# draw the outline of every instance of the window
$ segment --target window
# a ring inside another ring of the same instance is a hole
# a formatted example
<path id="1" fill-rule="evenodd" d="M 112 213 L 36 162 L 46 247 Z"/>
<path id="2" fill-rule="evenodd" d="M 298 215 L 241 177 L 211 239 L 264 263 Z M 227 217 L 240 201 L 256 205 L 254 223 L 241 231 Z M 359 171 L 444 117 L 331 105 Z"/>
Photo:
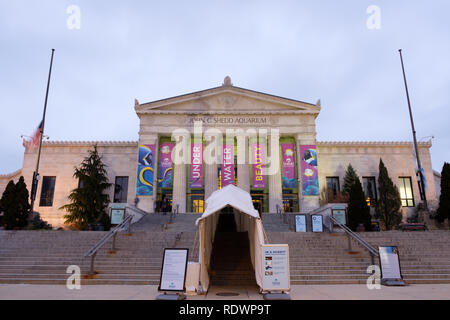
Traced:
<path id="1" fill-rule="evenodd" d="M 114 194 L 114 203 L 127 203 L 128 183 L 128 177 L 116 177 L 115 183 Z"/>
<path id="2" fill-rule="evenodd" d="M 333 196 L 334 198 L 339 193 L 340 189 L 339 181 L 339 177 L 328 177 L 326 178 L 327 188 L 328 194 Z"/>
<path id="3" fill-rule="evenodd" d="M 376 206 L 377 198 L 376 181 L 375 177 L 363 177 L 363 186 L 366 199 L 368 206 Z"/>
<path id="4" fill-rule="evenodd" d="M 40 207 L 52 207 L 53 205 L 54 192 L 55 188 L 56 177 L 43 177 L 43 179 L 40 198 Z"/>
<path id="5" fill-rule="evenodd" d="M 400 177 L 399 180 L 399 188 L 402 205 L 404 207 L 413 207 L 415 206 L 414 201 L 414 199 L 412 187 L 411 177 Z"/>

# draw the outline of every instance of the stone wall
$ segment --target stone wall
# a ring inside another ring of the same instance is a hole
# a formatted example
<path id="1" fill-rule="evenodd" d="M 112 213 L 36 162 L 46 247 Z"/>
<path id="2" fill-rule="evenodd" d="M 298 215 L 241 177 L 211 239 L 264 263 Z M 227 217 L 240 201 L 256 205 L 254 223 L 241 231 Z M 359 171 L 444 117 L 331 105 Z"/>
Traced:
<path id="1" fill-rule="evenodd" d="M 40 207 L 39 202 L 42 185 L 42 177 L 39 183 L 35 206 L 35 210 L 41 214 L 42 219 L 48 221 L 52 226 L 57 227 L 63 226 L 64 222 L 63 218 L 65 211 L 58 209 L 62 206 L 68 203 L 68 196 L 72 190 L 78 186 L 78 180 L 73 177 L 74 171 L 88 154 L 88 150 L 92 150 L 95 143 L 87 142 L 46 142 L 43 146 L 41 157 L 39 173 L 41 177 L 48 176 L 52 176 L 56 177 L 54 199 L 52 207 Z M 128 195 L 127 199 L 128 203 L 133 203 L 135 197 L 136 175 L 138 156 L 138 146 L 136 142 L 97 142 L 98 151 L 107 167 L 109 182 L 114 184 L 116 176 L 129 176 L 129 182 Z M 35 165 L 36 153 L 25 153 L 22 172 L 29 190 L 31 189 L 31 182 Z M 114 193 L 114 188 L 110 187 L 109 195 L 112 202 Z"/>
<path id="2" fill-rule="evenodd" d="M 345 173 L 348 165 L 350 162 L 360 177 L 374 177 L 378 179 L 379 162 L 381 158 L 386 166 L 393 182 L 397 185 L 399 177 L 411 177 L 413 188 L 414 198 L 416 206 L 420 201 L 420 195 L 415 172 L 415 160 L 412 143 L 400 142 L 318 142 L 318 158 L 319 184 L 322 191 L 326 184 L 326 177 L 339 177 L 341 190 L 343 186 Z M 426 194 L 430 207 L 436 206 L 436 194 L 432 168 L 430 151 L 431 143 L 421 143 L 419 146 L 421 162 L 424 168 L 427 181 L 427 190 Z M 415 208 L 404 208 L 404 217 L 413 214 Z"/>

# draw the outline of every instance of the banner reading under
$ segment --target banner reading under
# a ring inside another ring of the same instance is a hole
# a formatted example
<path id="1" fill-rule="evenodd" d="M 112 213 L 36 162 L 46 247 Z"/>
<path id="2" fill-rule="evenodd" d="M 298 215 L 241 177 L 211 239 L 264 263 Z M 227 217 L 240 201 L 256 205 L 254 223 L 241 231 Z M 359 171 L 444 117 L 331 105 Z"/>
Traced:
<path id="1" fill-rule="evenodd" d="M 203 143 L 191 143 L 191 152 L 190 175 L 190 188 L 203 188 Z"/>

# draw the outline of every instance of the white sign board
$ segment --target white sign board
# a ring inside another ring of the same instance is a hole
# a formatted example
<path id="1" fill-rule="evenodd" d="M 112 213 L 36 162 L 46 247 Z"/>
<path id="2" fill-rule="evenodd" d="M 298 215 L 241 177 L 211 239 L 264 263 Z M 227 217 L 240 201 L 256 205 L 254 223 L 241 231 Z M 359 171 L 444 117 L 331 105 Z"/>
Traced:
<path id="1" fill-rule="evenodd" d="M 332 209 L 332 214 L 333 218 L 335 218 L 340 224 L 345 225 L 347 224 L 346 219 L 346 210 L 344 209 Z"/>
<path id="2" fill-rule="evenodd" d="M 306 232 L 306 216 L 304 215 L 296 215 L 296 232 Z"/>
<path id="3" fill-rule="evenodd" d="M 160 280 L 159 291 L 185 291 L 185 285 L 187 265 L 188 255 L 189 249 L 165 249 L 164 254 Z"/>
<path id="4" fill-rule="evenodd" d="M 119 208 L 112 208 L 111 211 L 111 224 L 114 225 L 118 225 L 122 223 L 124 219 L 125 215 L 125 209 Z"/>
<path id="5" fill-rule="evenodd" d="M 402 278 L 398 253 L 398 248 L 395 246 L 384 246 L 379 248 L 379 253 L 381 268 L 382 275 L 382 279 L 402 279 Z"/>
<path id="6" fill-rule="evenodd" d="M 312 231 L 315 232 L 323 232 L 323 219 L 322 215 L 312 215 Z"/>
<path id="7" fill-rule="evenodd" d="M 276 290 L 283 291 L 290 291 L 290 279 L 289 256 L 289 246 L 286 244 L 272 245 L 268 244 L 262 246 L 263 254 L 262 253 L 263 279 L 263 290 L 266 291 Z"/>

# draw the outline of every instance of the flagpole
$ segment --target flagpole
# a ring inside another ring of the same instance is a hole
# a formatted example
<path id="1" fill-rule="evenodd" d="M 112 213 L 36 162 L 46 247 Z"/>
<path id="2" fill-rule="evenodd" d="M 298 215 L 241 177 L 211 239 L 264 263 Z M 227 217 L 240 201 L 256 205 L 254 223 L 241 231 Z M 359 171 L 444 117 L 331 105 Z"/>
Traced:
<path id="1" fill-rule="evenodd" d="M 38 152 L 35 171 L 34 171 L 33 175 L 31 195 L 31 213 L 35 212 L 34 211 L 34 204 L 36 196 L 39 178 L 39 168 L 41 152 L 42 144 L 44 133 L 46 114 L 48 98 L 49 90 L 51 79 L 53 60 L 55 49 L 52 49 L 51 59 L 48 78 L 46 93 L 42 121 L 40 129 L 40 134 L 39 141 Z"/>
<path id="2" fill-rule="evenodd" d="M 422 170 L 422 167 L 419 155 L 419 151 L 416 136 L 416 132 L 413 118 L 412 111 L 407 83 L 404 65 L 402 54 L 402 49 L 399 49 L 400 56 L 403 74 L 404 81 L 406 92 L 408 105 L 411 124 L 412 129 L 414 146 L 416 157 L 419 174 L 420 180 L 419 185 L 420 183 L 420 190 L 419 190 L 422 197 L 425 209 L 428 210 L 428 206 L 427 202 L 424 182 L 424 178 Z"/>

